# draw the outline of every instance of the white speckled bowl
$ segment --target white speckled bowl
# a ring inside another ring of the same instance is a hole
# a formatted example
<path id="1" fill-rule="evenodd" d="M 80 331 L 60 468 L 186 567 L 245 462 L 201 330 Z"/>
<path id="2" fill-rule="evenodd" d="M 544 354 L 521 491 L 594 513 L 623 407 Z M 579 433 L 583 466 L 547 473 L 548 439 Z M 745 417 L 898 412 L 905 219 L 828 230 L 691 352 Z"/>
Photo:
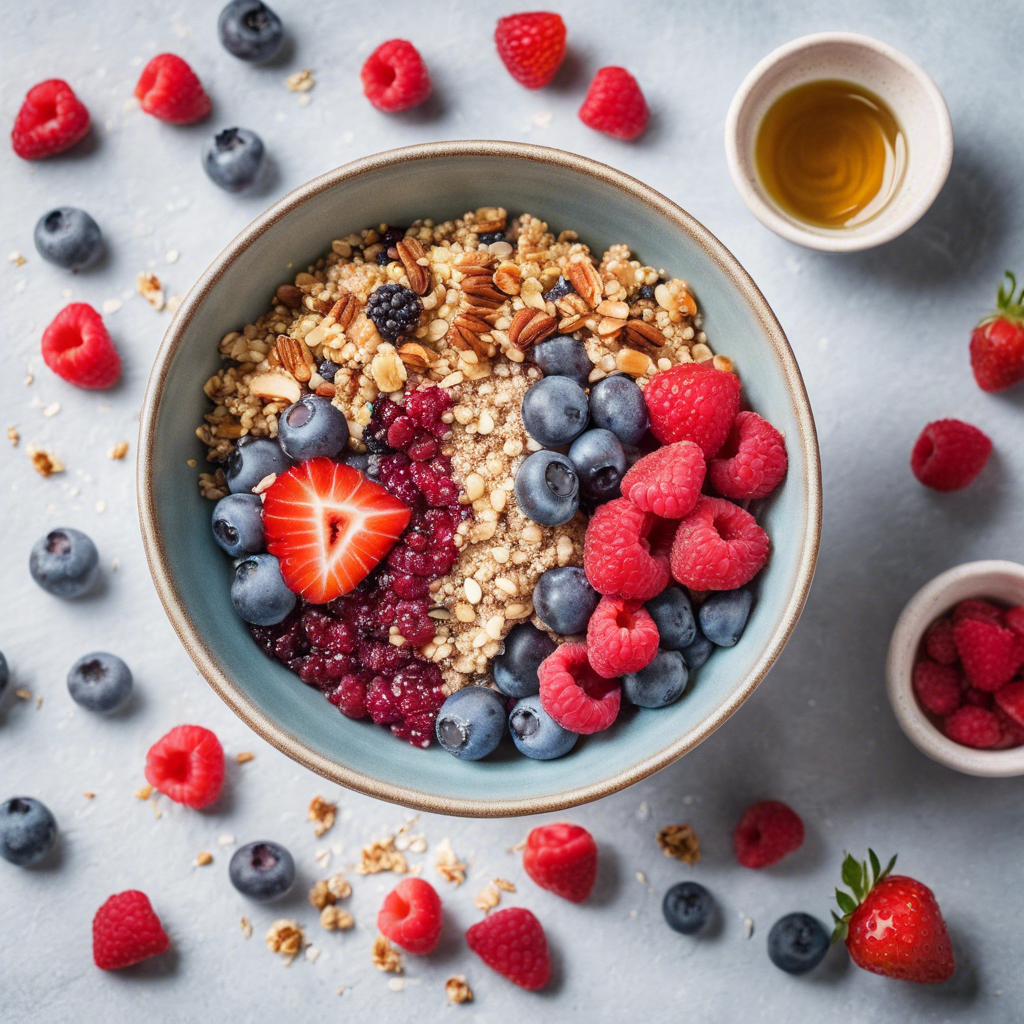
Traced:
<path id="1" fill-rule="evenodd" d="M 901 235 L 924 215 L 945 183 L 953 156 L 953 135 L 948 109 L 936 85 L 923 69 L 893 47 L 867 36 L 845 32 L 830 32 L 801 37 L 773 51 L 752 69 L 738 90 L 728 112 L 725 130 L 726 159 L 734 182 L 748 208 L 762 223 L 784 238 L 804 246 L 829 252 L 850 252 L 874 247 Z M 907 167 L 897 192 L 875 216 L 853 228 L 824 228 L 802 222 L 780 208 L 766 193 L 758 177 L 754 157 L 756 138 L 764 115 L 779 96 L 800 85 L 820 79 L 840 79 L 860 85 L 882 98 L 894 113 L 907 139 Z"/>
<path id="2" fill-rule="evenodd" d="M 918 703 L 912 687 L 912 671 L 921 640 L 928 626 L 962 600 L 970 598 L 989 598 L 1015 605 L 1024 603 L 1024 565 L 1008 561 L 990 560 L 962 564 L 940 574 L 918 591 L 905 607 L 894 629 L 887 658 L 887 687 L 889 699 L 900 727 L 915 746 L 933 760 L 966 774 L 988 777 L 1007 777 L 1024 775 L 1024 746 L 1005 750 L 977 750 L 955 743 L 942 733 Z"/>

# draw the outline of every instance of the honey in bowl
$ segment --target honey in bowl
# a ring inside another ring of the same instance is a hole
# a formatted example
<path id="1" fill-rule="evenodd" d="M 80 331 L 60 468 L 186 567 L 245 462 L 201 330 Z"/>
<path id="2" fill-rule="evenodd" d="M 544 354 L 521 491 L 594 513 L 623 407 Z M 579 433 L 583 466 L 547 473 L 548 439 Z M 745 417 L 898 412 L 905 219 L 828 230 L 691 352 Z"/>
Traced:
<path id="1" fill-rule="evenodd" d="M 887 203 L 899 187 L 906 164 L 906 139 L 893 113 L 879 97 L 859 85 L 839 80 L 818 80 L 801 85 L 781 95 L 768 110 L 760 124 L 755 147 L 755 164 L 765 191 L 787 214 L 815 226 L 834 229 L 855 227 L 874 217 Z"/>

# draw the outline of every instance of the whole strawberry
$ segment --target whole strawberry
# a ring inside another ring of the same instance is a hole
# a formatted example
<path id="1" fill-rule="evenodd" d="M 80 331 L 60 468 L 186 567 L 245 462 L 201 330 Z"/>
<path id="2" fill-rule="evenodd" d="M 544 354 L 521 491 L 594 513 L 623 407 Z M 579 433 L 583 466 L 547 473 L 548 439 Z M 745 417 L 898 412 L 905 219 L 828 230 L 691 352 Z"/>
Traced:
<path id="1" fill-rule="evenodd" d="M 946 926 L 933 893 L 928 887 L 910 877 L 890 875 L 896 860 L 894 855 L 883 871 L 875 851 L 869 850 L 870 867 L 848 855 L 842 865 L 842 878 L 853 894 L 837 889 L 836 897 L 843 916 L 833 915 L 836 925 L 832 942 L 844 940 L 852 961 L 862 969 L 896 979 L 924 983 L 937 983 L 947 980 L 955 970 L 955 958 Z"/>
<path id="2" fill-rule="evenodd" d="M 972 333 L 970 343 L 970 356 L 972 368 L 979 387 L 988 392 L 1002 391 L 1024 380 L 1024 287 L 1015 298 L 1016 278 L 1008 270 L 1005 275 L 1009 282 L 1009 289 L 1001 284 L 997 296 L 997 309 L 979 323 Z"/>

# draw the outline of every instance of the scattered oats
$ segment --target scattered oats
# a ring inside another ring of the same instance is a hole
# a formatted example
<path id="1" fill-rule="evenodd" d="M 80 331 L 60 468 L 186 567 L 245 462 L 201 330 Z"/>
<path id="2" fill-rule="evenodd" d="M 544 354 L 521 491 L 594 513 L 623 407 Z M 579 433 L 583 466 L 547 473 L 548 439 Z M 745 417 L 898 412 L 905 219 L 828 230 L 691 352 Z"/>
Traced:
<path id="1" fill-rule="evenodd" d="M 378 935 L 374 942 L 372 949 L 372 963 L 379 970 L 386 973 L 402 973 L 403 968 L 401 955 L 384 936 Z"/>
<path id="2" fill-rule="evenodd" d="M 527 845 L 527 838 L 525 837 L 507 850 L 510 853 L 517 853 L 523 851 Z"/>
<path id="3" fill-rule="evenodd" d="M 211 864 L 213 861 L 213 855 L 206 851 L 201 851 L 196 857 L 194 862 L 195 866 L 205 866 Z"/>
<path id="4" fill-rule="evenodd" d="M 34 381 L 34 376 L 30 371 L 26 376 L 24 384 L 27 386 L 31 386 Z"/>
<path id="5" fill-rule="evenodd" d="M 289 966 L 302 949 L 304 938 L 302 929 L 298 922 L 292 919 L 278 919 L 271 926 L 266 936 L 266 945 L 271 952 L 279 954 L 285 958 L 285 966 Z"/>
<path id="6" fill-rule="evenodd" d="M 354 868 L 358 874 L 367 875 L 390 871 L 400 875 L 408 873 L 408 864 L 404 854 L 396 849 L 394 836 L 390 836 L 385 839 L 375 841 L 363 847 L 361 853 L 361 862 Z"/>
<path id="7" fill-rule="evenodd" d="M 394 992 L 400 992 L 404 990 L 405 982 L 402 978 L 394 978 L 388 980 L 387 984 L 389 989 Z"/>
<path id="8" fill-rule="evenodd" d="M 120 460 L 125 457 L 129 449 L 129 443 L 126 441 L 119 441 L 109 449 L 107 454 L 109 459 L 114 460 Z"/>
<path id="9" fill-rule="evenodd" d="M 243 916 L 240 923 L 241 931 L 245 939 L 249 939 L 254 931 L 251 923 L 248 918 Z"/>
<path id="10" fill-rule="evenodd" d="M 30 700 L 32 697 L 31 691 L 26 688 L 19 688 L 14 691 L 16 696 L 20 699 L 26 701 Z"/>
<path id="11" fill-rule="evenodd" d="M 321 867 L 326 868 L 326 867 L 330 860 L 331 856 L 329 849 L 325 848 L 321 848 L 314 853 L 314 858 Z"/>
<path id="12" fill-rule="evenodd" d="M 170 249 L 165 255 L 165 259 L 167 263 L 172 264 L 177 262 L 180 256 L 180 252 L 176 249 Z"/>
<path id="13" fill-rule="evenodd" d="M 515 885 L 510 881 L 500 877 L 493 880 L 494 885 L 500 890 L 505 892 L 514 893 L 517 891 Z"/>
<path id="14" fill-rule="evenodd" d="M 646 820 L 650 815 L 650 806 L 645 800 L 638 805 L 636 812 L 636 817 L 640 820 Z"/>
<path id="15" fill-rule="evenodd" d="M 300 107 L 306 107 L 310 105 L 313 99 L 307 93 L 303 93 L 298 96 L 297 102 Z"/>
<path id="16" fill-rule="evenodd" d="M 314 823 L 314 832 L 316 836 L 320 836 L 327 832 L 334 824 L 337 805 L 329 802 L 319 796 L 315 796 L 310 803 L 307 814 L 307 818 Z"/>
<path id="17" fill-rule="evenodd" d="M 342 930 L 350 930 L 354 925 L 354 918 L 350 913 L 334 905 L 328 905 L 321 910 L 319 920 L 322 927 L 327 931 Z"/>
<path id="18" fill-rule="evenodd" d="M 449 838 L 445 837 L 436 848 L 435 870 L 443 878 L 459 887 L 465 880 L 465 875 L 468 865 L 457 858 Z"/>
<path id="19" fill-rule="evenodd" d="M 185 464 L 191 468 L 195 468 L 198 462 L 194 459 L 187 459 Z"/>
<path id="20" fill-rule="evenodd" d="M 45 478 L 62 472 L 66 469 L 59 457 L 51 450 L 43 450 L 34 445 L 29 444 L 26 449 L 27 454 L 37 472 Z"/>
<path id="21" fill-rule="evenodd" d="M 421 834 L 415 836 L 410 840 L 409 847 L 410 852 L 421 854 L 427 852 L 428 844 L 425 836 Z"/>
<path id="22" fill-rule="evenodd" d="M 106 510 L 107 506 L 104 500 L 101 499 L 96 502 L 95 506 L 95 510 L 97 514 L 103 514 Z"/>
<path id="23" fill-rule="evenodd" d="M 154 796 L 150 802 L 152 807 L 154 818 L 159 819 L 162 817 L 162 812 L 159 805 L 157 796 Z"/>
<path id="24" fill-rule="evenodd" d="M 498 888 L 493 882 L 490 882 L 474 896 L 473 901 L 474 906 L 475 906 L 486 914 L 499 905 L 501 897 Z"/>
<path id="25" fill-rule="evenodd" d="M 36 707 L 38 711 L 43 703 L 44 697 L 41 695 L 36 698 Z"/>
<path id="26" fill-rule="evenodd" d="M 446 981 L 445 988 L 445 993 L 450 1003 L 459 1004 L 473 1001 L 473 993 L 464 976 L 453 976 Z"/>
<path id="27" fill-rule="evenodd" d="M 95 793 L 91 791 L 86 791 L 82 794 L 85 798 L 90 800 L 95 798 Z"/>
<path id="28" fill-rule="evenodd" d="M 118 311 L 123 305 L 122 300 L 115 298 L 103 300 L 102 307 L 103 314 L 112 314 Z"/>
<path id="29" fill-rule="evenodd" d="M 168 312 L 173 313 L 177 311 L 183 300 L 183 297 L 179 295 L 172 295 L 167 297 L 166 306 Z"/>
<path id="30" fill-rule="evenodd" d="M 321 952 L 318 948 L 310 944 L 305 951 L 305 955 L 306 959 L 312 962 L 315 962 L 320 958 Z"/>
<path id="31" fill-rule="evenodd" d="M 752 936 L 754 932 L 754 920 L 748 916 L 744 916 L 743 919 L 745 938 L 749 940 Z"/>
<path id="32" fill-rule="evenodd" d="M 646 875 L 642 870 L 637 870 L 635 873 L 636 880 L 643 885 L 648 885 L 648 880 Z"/>
<path id="33" fill-rule="evenodd" d="M 61 406 L 59 402 L 53 402 L 45 407 L 42 411 L 42 415 L 47 418 L 51 418 L 57 415 L 61 410 Z"/>
<path id="34" fill-rule="evenodd" d="M 163 310 L 165 306 L 165 295 L 160 281 L 156 275 L 148 272 L 143 272 L 138 275 L 136 283 L 136 291 L 157 311 Z"/>
<path id="35" fill-rule="evenodd" d="M 700 845 L 697 835 L 689 825 L 682 824 L 665 826 L 656 833 L 656 840 L 659 847 L 666 856 L 682 861 L 690 865 L 696 864 L 700 859 Z"/>
<path id="36" fill-rule="evenodd" d="M 553 112 L 549 111 L 541 111 L 534 114 L 531 119 L 532 123 L 538 127 L 545 128 L 549 126 L 553 119 Z"/>
<path id="37" fill-rule="evenodd" d="M 8 255 L 8 260 L 16 267 L 24 266 L 27 261 L 23 254 L 17 251 L 13 251 Z"/>
<path id="38" fill-rule="evenodd" d="M 24 291 L 27 285 L 26 279 L 22 278 L 15 281 L 14 290 L 19 293 Z"/>
<path id="39" fill-rule="evenodd" d="M 153 792 L 153 786 L 147 784 L 144 785 L 134 792 L 134 797 L 144 801 L 149 800 Z"/>
<path id="40" fill-rule="evenodd" d="M 217 844 L 221 847 L 227 847 L 235 844 L 236 840 L 235 836 L 231 834 L 221 834 L 217 840 Z"/>
<path id="41" fill-rule="evenodd" d="M 285 80 L 285 86 L 289 91 L 298 92 L 307 92 L 313 88 L 315 84 L 315 79 L 310 69 L 303 69 L 288 76 Z"/>
<path id="42" fill-rule="evenodd" d="M 7 428 L 7 436 L 12 446 L 17 447 L 20 441 L 20 435 L 15 426 L 11 426 Z"/>

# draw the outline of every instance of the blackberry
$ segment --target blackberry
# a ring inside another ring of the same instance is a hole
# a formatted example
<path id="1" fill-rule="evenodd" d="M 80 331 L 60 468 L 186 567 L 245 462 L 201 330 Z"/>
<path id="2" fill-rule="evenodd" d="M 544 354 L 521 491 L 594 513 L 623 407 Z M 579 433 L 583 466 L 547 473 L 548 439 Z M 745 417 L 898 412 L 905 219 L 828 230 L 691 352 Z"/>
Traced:
<path id="1" fill-rule="evenodd" d="M 478 242 L 484 245 L 488 245 L 499 242 L 505 241 L 505 236 L 503 231 L 496 231 L 492 232 L 487 232 L 478 235 Z"/>
<path id="2" fill-rule="evenodd" d="M 380 266 L 386 266 L 395 261 L 395 258 L 389 255 L 387 248 L 379 250 L 376 256 L 376 263 Z"/>
<path id="3" fill-rule="evenodd" d="M 318 371 L 321 377 L 326 381 L 330 383 L 334 383 L 336 373 L 340 366 L 336 363 L 328 359 L 323 359 L 318 367 Z"/>
<path id="4" fill-rule="evenodd" d="M 394 247 L 399 241 L 403 240 L 406 234 L 406 228 L 402 227 L 389 227 L 382 236 L 381 240 L 386 249 Z"/>
<path id="5" fill-rule="evenodd" d="M 575 291 L 571 283 L 564 277 L 560 276 L 553 287 L 548 291 L 543 294 L 543 300 L 553 302 L 562 297 Z"/>
<path id="6" fill-rule="evenodd" d="M 388 283 L 377 288 L 370 296 L 367 303 L 366 312 L 383 338 L 394 343 L 403 334 L 410 333 L 417 326 L 422 308 L 421 301 L 413 291 L 396 283 Z"/>
<path id="7" fill-rule="evenodd" d="M 640 290 L 639 295 L 640 299 L 653 300 L 655 299 L 655 288 L 651 285 L 643 285 Z"/>

